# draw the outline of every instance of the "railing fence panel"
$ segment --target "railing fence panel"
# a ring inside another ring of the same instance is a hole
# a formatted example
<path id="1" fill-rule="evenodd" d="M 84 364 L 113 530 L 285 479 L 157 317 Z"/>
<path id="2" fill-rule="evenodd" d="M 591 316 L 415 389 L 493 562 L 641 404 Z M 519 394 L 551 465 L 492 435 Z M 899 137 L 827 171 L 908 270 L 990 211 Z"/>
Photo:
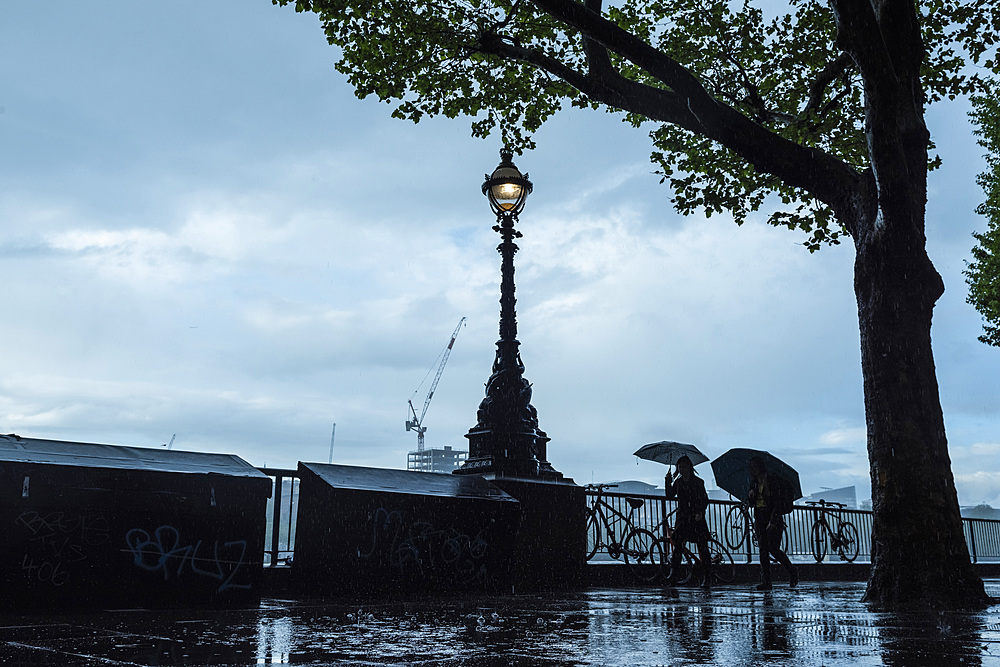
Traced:
<path id="1" fill-rule="evenodd" d="M 713 536 L 730 551 L 736 561 L 756 561 L 759 557 L 759 551 L 749 525 L 752 521 L 752 508 L 745 517 L 739 514 L 739 502 L 711 499 L 706 515 L 709 529 Z M 813 545 L 816 521 L 820 511 L 815 506 L 795 505 L 791 514 L 785 516 L 787 553 L 793 561 L 815 561 Z M 626 498 L 638 498 L 644 501 L 643 506 L 633 512 L 633 521 L 636 526 L 651 530 L 659 535 L 662 519 L 675 509 L 676 503 L 660 495 L 611 492 L 603 491 L 603 500 L 627 517 L 630 513 Z M 964 531 L 970 555 L 974 562 L 985 560 L 1000 561 L 1000 520 L 964 518 Z M 872 512 L 868 510 L 844 508 L 827 508 L 826 521 L 832 531 L 837 531 L 838 518 L 855 526 L 858 539 L 858 553 L 855 562 L 870 562 L 872 553 Z M 826 553 L 821 563 L 836 563 L 845 560 L 831 546 L 828 533 L 825 537 Z M 588 506 L 594 502 L 595 492 L 588 490 Z M 603 560 L 610 559 L 605 552 Z"/>
<path id="2" fill-rule="evenodd" d="M 289 565 L 294 555 L 294 550 L 299 483 L 297 470 L 260 468 L 262 472 L 273 479 L 272 496 L 267 507 L 264 565 L 270 567 Z M 630 518 L 633 525 L 662 534 L 663 520 L 676 510 L 676 502 L 667 500 L 663 495 L 633 494 L 604 491 L 603 500 L 616 512 L 608 512 L 612 529 L 621 541 L 624 537 L 625 521 L 614 513 Z M 709 530 L 718 541 L 730 551 L 736 561 L 755 562 L 759 556 L 757 545 L 750 532 L 751 510 L 748 519 L 739 514 L 739 504 L 733 501 L 711 500 L 706 514 Z M 818 511 L 814 506 L 796 505 L 791 514 L 786 515 L 787 553 L 793 561 L 814 561 L 813 538 Z M 1000 520 L 963 518 L 965 538 L 972 561 L 1000 562 Z M 872 514 L 871 510 L 841 509 L 827 512 L 827 523 L 836 531 L 836 514 L 856 527 L 858 535 L 858 562 L 870 562 L 872 551 Z M 830 548 L 827 540 L 827 554 L 821 562 L 828 563 L 842 562 L 840 556 Z M 605 552 L 596 554 L 592 562 L 614 560 Z M 634 498 L 643 500 L 641 507 L 632 508 L 626 498 Z M 595 492 L 587 490 L 588 507 L 594 502 Z"/>

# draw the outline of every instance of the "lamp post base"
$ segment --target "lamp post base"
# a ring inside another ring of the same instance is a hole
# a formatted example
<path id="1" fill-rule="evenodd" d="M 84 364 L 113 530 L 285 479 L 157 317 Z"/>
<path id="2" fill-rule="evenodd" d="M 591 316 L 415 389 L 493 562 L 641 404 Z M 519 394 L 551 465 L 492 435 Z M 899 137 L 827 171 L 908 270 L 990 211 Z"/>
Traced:
<path id="1" fill-rule="evenodd" d="M 553 481 L 563 481 L 563 474 L 554 469 L 544 456 L 547 437 L 536 432 L 504 432 L 490 428 L 470 429 L 466 436 L 470 442 L 470 454 L 462 466 L 454 471 L 453 474 L 475 474 L 489 477 L 507 477 Z"/>

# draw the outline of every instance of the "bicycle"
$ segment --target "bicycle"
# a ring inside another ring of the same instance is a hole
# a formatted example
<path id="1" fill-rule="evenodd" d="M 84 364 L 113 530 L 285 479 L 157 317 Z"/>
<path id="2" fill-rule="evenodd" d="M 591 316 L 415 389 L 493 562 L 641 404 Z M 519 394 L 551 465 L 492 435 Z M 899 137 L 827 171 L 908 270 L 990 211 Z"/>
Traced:
<path id="1" fill-rule="evenodd" d="M 660 535 L 651 546 L 650 562 L 658 567 L 635 570 L 634 575 L 641 580 L 651 583 L 662 576 L 668 580 L 674 573 L 670 571 L 671 554 L 673 549 L 671 520 L 676 514 L 676 508 L 663 518 L 652 531 L 654 535 Z M 722 583 L 731 583 L 735 577 L 735 566 L 733 557 L 713 533 L 708 542 L 713 579 Z M 684 585 L 690 581 L 694 572 L 702 565 L 699 556 L 689 548 L 686 543 L 682 546 L 681 559 L 674 581 Z"/>
<path id="2" fill-rule="evenodd" d="M 859 535 L 856 527 L 851 523 L 843 518 L 841 512 L 845 504 L 821 500 L 806 502 L 813 507 L 816 515 L 811 531 L 811 541 L 814 558 L 821 563 L 827 554 L 827 540 L 832 549 L 836 551 L 842 560 L 852 562 L 857 558 L 859 551 Z M 834 516 L 836 529 L 832 529 L 827 519 L 830 514 Z"/>
<path id="3" fill-rule="evenodd" d="M 759 543 L 753 521 L 747 505 L 741 502 L 731 507 L 727 512 L 725 519 L 725 538 L 727 547 L 734 551 L 740 551 L 749 536 L 752 541 L 753 546 L 757 547 Z M 789 546 L 789 530 L 783 530 L 780 549 L 787 554 Z"/>
<path id="4" fill-rule="evenodd" d="M 735 577 L 735 564 L 731 554 L 714 535 L 708 541 L 709 556 L 711 563 L 710 573 L 716 582 L 725 583 L 732 583 Z M 678 566 L 678 572 L 669 572 L 667 576 L 682 585 L 689 583 L 695 572 L 704 568 L 696 549 L 693 551 L 685 544 L 682 548 L 681 560 Z"/>
<path id="5" fill-rule="evenodd" d="M 636 526 L 632 518 L 634 511 L 644 505 L 644 499 L 625 497 L 629 510 L 627 516 L 604 499 L 604 489 L 615 488 L 616 484 L 589 484 L 586 489 L 596 491 L 596 496 L 587 511 L 588 562 L 602 547 L 613 560 L 622 557 L 632 574 L 641 580 L 645 580 L 645 576 L 639 573 L 646 569 L 638 566 L 658 565 L 653 548 L 656 538 L 651 531 Z M 619 526 L 623 527 L 621 533 L 615 529 Z"/>
<path id="6" fill-rule="evenodd" d="M 673 531 L 665 518 L 657 527 L 663 529 L 662 536 L 655 539 L 650 549 L 650 563 L 659 567 L 636 570 L 633 574 L 642 581 L 652 582 L 662 576 L 666 579 L 673 578 L 678 584 L 686 584 L 702 565 L 699 555 L 685 544 L 681 548 L 681 561 L 676 572 L 672 572 L 670 566 L 670 556 L 674 547 L 672 540 Z M 712 578 L 721 583 L 730 584 L 736 577 L 736 566 L 732 555 L 713 534 L 708 540 L 709 557 L 712 562 Z"/>

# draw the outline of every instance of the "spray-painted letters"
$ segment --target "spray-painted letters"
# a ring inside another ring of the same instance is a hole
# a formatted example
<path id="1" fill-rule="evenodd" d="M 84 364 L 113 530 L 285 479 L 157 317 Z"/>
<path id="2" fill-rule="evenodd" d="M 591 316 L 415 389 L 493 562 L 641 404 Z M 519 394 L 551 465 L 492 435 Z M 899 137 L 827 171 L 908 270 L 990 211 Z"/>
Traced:
<path id="1" fill-rule="evenodd" d="M 21 513 L 15 521 L 15 526 L 29 532 L 27 552 L 23 556 L 21 566 L 25 578 L 60 587 L 69 580 L 73 564 L 88 559 L 88 548 L 102 544 L 109 539 L 107 518 L 99 514 L 81 513 L 77 514 L 58 511 L 42 514 L 34 510 L 28 510 Z"/>
<path id="2" fill-rule="evenodd" d="M 378 560 L 398 569 L 412 568 L 422 575 L 446 576 L 453 579 L 458 583 L 468 583 L 481 578 L 486 574 L 483 559 L 487 552 L 486 529 L 479 530 L 473 537 L 452 527 L 438 529 L 430 520 L 418 519 L 407 522 L 399 511 L 379 508 L 372 517 L 369 525 L 371 538 L 367 548 L 359 549 L 358 556 L 363 559 Z"/>
<path id="3" fill-rule="evenodd" d="M 198 540 L 192 543 L 183 543 L 178 528 L 162 524 L 151 533 L 138 527 L 126 533 L 125 541 L 137 567 L 152 572 L 162 572 L 165 580 L 182 576 L 186 568 L 195 575 L 209 577 L 220 581 L 218 591 L 222 592 L 228 589 L 249 589 L 252 585 L 233 583 L 246 560 L 247 540 L 212 541 Z"/>

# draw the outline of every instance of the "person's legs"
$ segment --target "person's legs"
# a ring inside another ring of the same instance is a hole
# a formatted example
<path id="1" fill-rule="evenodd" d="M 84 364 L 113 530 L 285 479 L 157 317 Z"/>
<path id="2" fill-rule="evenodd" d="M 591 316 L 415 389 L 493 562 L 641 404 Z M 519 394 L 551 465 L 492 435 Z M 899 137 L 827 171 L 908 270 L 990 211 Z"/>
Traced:
<path id="1" fill-rule="evenodd" d="M 780 548 L 781 540 L 784 530 L 784 522 L 779 520 L 778 525 L 774 531 L 769 535 L 769 543 L 773 545 L 770 550 L 771 555 L 784 567 L 789 577 L 790 587 L 795 587 L 798 582 L 798 575 L 797 570 L 792 564 L 786 553 Z"/>
<path id="2" fill-rule="evenodd" d="M 770 566 L 770 550 L 769 537 L 767 532 L 768 516 L 764 510 L 755 509 L 754 519 L 755 531 L 757 535 L 760 558 L 761 576 L 761 581 L 758 588 L 765 589 L 770 589 L 771 585 Z"/>
<path id="3" fill-rule="evenodd" d="M 712 584 L 712 571 L 711 554 L 708 546 L 708 542 L 706 538 L 702 537 L 697 544 L 702 573 L 702 587 L 710 587 Z"/>
<path id="4" fill-rule="evenodd" d="M 669 586 L 677 583 L 680 563 L 685 542 L 684 538 L 675 530 L 671 536 L 670 575 L 667 582 Z"/>

